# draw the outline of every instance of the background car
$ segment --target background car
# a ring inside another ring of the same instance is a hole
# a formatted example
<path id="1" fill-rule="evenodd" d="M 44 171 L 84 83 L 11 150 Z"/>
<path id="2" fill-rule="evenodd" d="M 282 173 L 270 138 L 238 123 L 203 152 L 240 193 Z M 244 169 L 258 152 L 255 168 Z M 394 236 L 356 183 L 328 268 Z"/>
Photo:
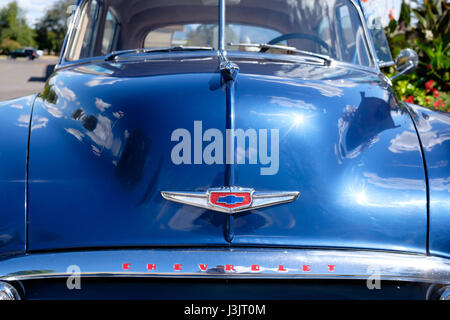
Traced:
<path id="1" fill-rule="evenodd" d="M 33 60 L 38 58 L 41 56 L 38 54 L 38 50 L 37 50 L 33 48 L 24 48 L 22 49 L 18 49 L 8 53 L 8 57 L 12 59 L 15 59 L 20 57 L 24 58 L 28 58 L 29 60 Z"/>

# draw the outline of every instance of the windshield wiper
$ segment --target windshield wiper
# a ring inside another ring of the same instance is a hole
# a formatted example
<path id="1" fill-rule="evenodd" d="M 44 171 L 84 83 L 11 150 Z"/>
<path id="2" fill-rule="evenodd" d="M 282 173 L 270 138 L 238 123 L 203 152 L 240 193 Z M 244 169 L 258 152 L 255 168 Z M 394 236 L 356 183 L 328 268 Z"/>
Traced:
<path id="1" fill-rule="evenodd" d="M 180 46 L 175 46 L 156 48 L 148 48 L 134 49 L 126 50 L 114 51 L 110 53 L 105 56 L 105 61 L 112 61 L 116 59 L 121 55 L 132 54 L 144 54 L 149 53 L 166 52 L 189 51 L 211 51 L 215 49 L 211 47 L 190 46 L 186 46 L 178 45 Z"/>
<path id="2" fill-rule="evenodd" d="M 297 49 L 298 48 L 288 46 L 263 43 L 260 44 L 256 43 L 228 43 L 229 46 L 233 46 L 252 47 L 262 49 L 276 49 L 289 51 L 315 58 L 318 58 L 330 65 L 333 60 L 330 56 L 311 52 Z"/>

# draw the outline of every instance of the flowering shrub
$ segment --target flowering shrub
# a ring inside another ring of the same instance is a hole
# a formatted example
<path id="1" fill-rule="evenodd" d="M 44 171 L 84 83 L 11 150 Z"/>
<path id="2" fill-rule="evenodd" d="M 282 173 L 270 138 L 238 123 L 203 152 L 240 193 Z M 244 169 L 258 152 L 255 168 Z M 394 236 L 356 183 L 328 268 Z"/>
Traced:
<path id="1" fill-rule="evenodd" d="M 413 103 L 442 111 L 450 112 L 450 94 L 443 92 L 441 92 L 435 88 L 436 81 L 432 80 L 428 80 L 423 87 L 419 87 L 414 84 L 414 82 L 409 79 L 399 80 L 395 82 L 394 87 L 399 98 L 408 103 Z M 414 78 L 414 74 L 409 77 Z"/>
<path id="2" fill-rule="evenodd" d="M 409 76 L 403 76 L 394 82 L 394 89 L 402 100 L 442 111 L 450 112 L 450 19 L 450 6 L 445 0 L 423 0 L 423 2 L 416 2 L 416 9 L 412 9 L 403 0 L 399 19 L 395 20 L 392 14 L 389 14 L 391 22 L 385 31 L 394 57 L 404 48 L 412 48 L 418 53 L 420 62 L 417 70 Z M 388 73 L 392 75 L 396 72 L 392 67 Z M 416 18 L 416 23 L 412 24 L 412 16 Z"/>

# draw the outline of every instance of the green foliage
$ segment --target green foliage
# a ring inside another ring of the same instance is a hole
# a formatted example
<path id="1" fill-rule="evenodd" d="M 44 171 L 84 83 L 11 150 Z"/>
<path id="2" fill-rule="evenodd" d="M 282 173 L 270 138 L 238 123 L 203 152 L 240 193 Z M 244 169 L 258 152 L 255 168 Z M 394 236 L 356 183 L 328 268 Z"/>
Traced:
<path id="1" fill-rule="evenodd" d="M 448 92 L 450 91 L 450 9 L 450 5 L 443 0 L 424 0 L 423 3 L 417 2 L 415 10 L 403 1 L 402 3 L 400 16 L 398 20 L 391 20 L 386 32 L 393 56 L 397 56 L 400 51 L 405 48 L 412 48 L 418 53 L 420 62 L 417 70 L 406 78 L 406 76 L 395 82 L 394 86 L 399 96 L 410 102 L 437 109 L 450 111 L 450 101 Z M 394 73 L 393 68 L 389 72 Z M 414 24 L 412 17 L 416 20 Z M 431 83 L 433 84 L 430 90 Z"/>
<path id="2" fill-rule="evenodd" d="M 0 46 L 0 50 L 5 52 L 9 52 L 22 48 L 22 45 L 16 41 L 9 38 L 5 38 L 1 41 Z"/>
<path id="3" fill-rule="evenodd" d="M 69 6 L 74 5 L 76 1 L 74 0 L 64 0 L 57 2 L 47 11 L 45 15 L 35 26 L 36 34 L 36 40 L 40 49 L 46 49 L 53 52 L 58 53 L 60 50 L 67 31 L 67 20 L 71 14 L 68 11 Z"/>
<path id="4" fill-rule="evenodd" d="M 20 47 L 31 46 L 35 46 L 34 37 L 34 32 L 27 24 L 23 12 L 19 7 L 16 1 L 14 1 L 9 3 L 6 7 L 0 10 L 0 50 L 5 51 L 15 50 L 13 48 L 17 48 L 17 43 Z"/>
<path id="5" fill-rule="evenodd" d="M 40 96 L 42 99 L 47 101 L 52 104 L 56 104 L 58 100 L 58 96 L 54 90 L 53 87 L 53 85 L 49 84 L 50 85 L 46 85 L 43 91 L 40 95 Z M 50 83 L 50 82 L 51 81 L 47 82 Z M 50 81 L 50 78 L 49 79 Z"/>

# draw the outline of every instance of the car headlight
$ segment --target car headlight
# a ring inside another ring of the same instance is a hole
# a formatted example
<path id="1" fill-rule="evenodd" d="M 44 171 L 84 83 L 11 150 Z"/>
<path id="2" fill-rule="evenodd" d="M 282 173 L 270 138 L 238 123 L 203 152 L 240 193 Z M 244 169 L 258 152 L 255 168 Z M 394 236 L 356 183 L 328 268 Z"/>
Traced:
<path id="1" fill-rule="evenodd" d="M 11 285 L 8 283 L 4 282 L 0 282 L 0 300 L 19 300 L 21 299 L 19 294 L 17 290 Z"/>

